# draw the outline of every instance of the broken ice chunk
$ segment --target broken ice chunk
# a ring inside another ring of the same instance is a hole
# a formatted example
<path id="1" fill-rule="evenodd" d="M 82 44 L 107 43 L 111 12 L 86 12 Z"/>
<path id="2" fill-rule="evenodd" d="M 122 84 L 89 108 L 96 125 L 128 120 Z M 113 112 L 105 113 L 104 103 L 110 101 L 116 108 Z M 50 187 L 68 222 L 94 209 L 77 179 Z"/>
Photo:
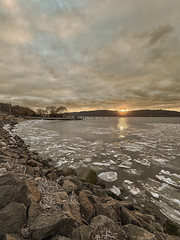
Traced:
<path id="1" fill-rule="evenodd" d="M 108 182 L 112 182 L 118 179 L 117 174 L 116 172 L 103 172 L 99 174 L 98 177 L 103 180 Z"/>

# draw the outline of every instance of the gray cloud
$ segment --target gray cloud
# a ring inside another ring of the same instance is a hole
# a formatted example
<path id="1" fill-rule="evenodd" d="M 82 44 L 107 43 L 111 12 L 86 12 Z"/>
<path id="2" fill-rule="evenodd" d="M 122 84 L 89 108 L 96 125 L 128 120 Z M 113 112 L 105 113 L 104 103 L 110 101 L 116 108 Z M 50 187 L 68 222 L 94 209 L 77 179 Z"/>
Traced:
<path id="1" fill-rule="evenodd" d="M 179 20 L 180 4 L 179 0 L 168 1 L 156 0 L 149 1 L 137 0 L 107 0 L 101 1 L 89 0 L 85 1 L 81 0 L 74 1 L 70 0 L 34 0 L 30 1 L 18 0 L 0 0 L 0 101 L 8 101 L 37 108 L 55 104 L 63 104 L 71 109 L 115 109 L 126 107 L 131 109 L 138 108 L 164 108 L 179 109 L 180 72 L 179 68 L 180 56 L 180 35 Z"/>

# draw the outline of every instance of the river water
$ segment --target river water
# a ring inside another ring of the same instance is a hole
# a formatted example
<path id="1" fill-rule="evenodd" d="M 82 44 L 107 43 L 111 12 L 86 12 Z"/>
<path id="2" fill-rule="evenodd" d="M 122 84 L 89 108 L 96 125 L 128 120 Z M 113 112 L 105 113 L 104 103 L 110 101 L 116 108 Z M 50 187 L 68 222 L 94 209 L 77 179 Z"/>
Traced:
<path id="1" fill-rule="evenodd" d="M 22 122 L 15 126 L 14 132 L 27 142 L 30 146 L 31 150 L 35 150 L 44 157 L 48 157 L 52 158 L 55 165 L 60 166 L 70 166 L 78 171 L 83 167 L 90 167 L 97 171 L 100 177 L 106 180 L 111 187 L 116 186 L 123 185 L 133 199 L 146 199 L 156 205 L 165 216 L 180 224 L 180 128 L 180 118 L 94 118 L 87 118 L 82 121 L 45 121 L 43 120 Z"/>

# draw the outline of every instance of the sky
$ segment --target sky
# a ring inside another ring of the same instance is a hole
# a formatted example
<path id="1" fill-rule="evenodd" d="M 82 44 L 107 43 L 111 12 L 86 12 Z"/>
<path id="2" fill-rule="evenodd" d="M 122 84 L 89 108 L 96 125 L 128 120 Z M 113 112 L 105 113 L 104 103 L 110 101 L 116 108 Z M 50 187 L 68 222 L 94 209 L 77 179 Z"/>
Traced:
<path id="1" fill-rule="evenodd" d="M 48 106 L 65 106 L 71 111 L 98 109 L 120 109 L 124 108 L 132 110 L 137 109 L 172 109 L 180 111 L 180 0 L 174 0 L 44 0 L 0 0 L 0 102 L 9 102 L 35 108 L 44 108 Z"/>

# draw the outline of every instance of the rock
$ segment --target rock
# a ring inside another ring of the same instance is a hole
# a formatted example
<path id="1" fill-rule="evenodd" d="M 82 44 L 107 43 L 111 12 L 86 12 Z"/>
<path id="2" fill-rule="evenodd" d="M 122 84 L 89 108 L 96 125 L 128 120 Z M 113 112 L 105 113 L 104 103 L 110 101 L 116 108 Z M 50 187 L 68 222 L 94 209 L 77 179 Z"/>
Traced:
<path id="1" fill-rule="evenodd" d="M 95 195 L 96 196 L 103 198 L 107 197 L 106 190 L 102 189 L 93 188 L 93 192 Z"/>
<path id="2" fill-rule="evenodd" d="M 42 213 L 42 209 L 40 207 L 37 203 L 32 203 L 29 208 L 28 213 L 28 226 L 29 226 L 34 223 L 34 222 L 38 216 Z"/>
<path id="3" fill-rule="evenodd" d="M 96 172 L 90 169 L 86 169 L 82 170 L 82 172 L 78 175 L 78 179 L 85 182 L 92 184 L 95 184 L 96 183 L 98 179 L 97 174 Z"/>
<path id="4" fill-rule="evenodd" d="M 46 176 L 48 180 L 56 181 L 58 179 L 58 175 L 53 171 L 48 173 L 47 172 Z"/>
<path id="5" fill-rule="evenodd" d="M 52 236 L 51 240 L 70 240 L 70 239 L 63 236 L 57 235 L 53 237 Z"/>
<path id="6" fill-rule="evenodd" d="M 72 231 L 71 239 L 74 240 L 90 240 L 91 235 L 94 229 L 95 228 L 89 225 L 83 225 L 77 228 Z"/>
<path id="7" fill-rule="evenodd" d="M 176 236 L 180 236 L 180 229 L 179 225 L 178 225 L 170 220 L 167 220 L 164 225 L 165 230 L 167 234 Z"/>
<path id="8" fill-rule="evenodd" d="M 93 233 L 92 233 L 90 238 L 91 240 L 96 239 L 105 239 L 109 240 L 113 239 L 118 240 L 126 240 L 127 238 L 125 231 L 117 224 L 115 223 L 110 219 L 105 216 L 101 215 L 99 215 L 91 220 L 91 222 L 90 226 L 94 227 Z"/>
<path id="9" fill-rule="evenodd" d="M 17 234 L 6 234 L 4 238 L 4 240 L 22 240 L 22 238 Z"/>
<path id="10" fill-rule="evenodd" d="M 17 182 L 15 178 L 15 175 L 11 173 L 8 173 L 8 174 L 0 176 L 0 186 L 11 185 L 15 184 Z"/>
<path id="11" fill-rule="evenodd" d="M 147 231 L 140 227 L 130 224 L 123 226 L 123 229 L 126 233 L 128 237 L 128 240 L 157 240 L 154 234 L 151 233 Z"/>
<path id="12" fill-rule="evenodd" d="M 120 209 L 118 207 L 115 201 L 111 200 L 113 201 L 109 201 L 105 203 L 99 203 L 95 204 L 96 214 L 97 215 L 103 215 L 111 219 L 115 222 L 118 222 L 119 220 Z"/>
<path id="13" fill-rule="evenodd" d="M 91 219 L 91 218 L 95 216 L 95 209 L 92 203 L 83 191 L 82 190 L 79 194 L 79 201 L 81 214 L 83 219 L 85 219 L 88 223 Z"/>
<path id="14" fill-rule="evenodd" d="M 159 232 L 164 232 L 164 229 L 162 225 L 158 222 L 155 222 L 153 221 L 149 224 Z"/>
<path id="15" fill-rule="evenodd" d="M 63 168 L 63 172 L 65 176 L 77 176 L 77 174 L 75 170 L 71 168 Z"/>
<path id="16" fill-rule="evenodd" d="M 59 234 L 65 236 L 66 236 L 70 235 L 73 229 L 73 228 L 77 226 L 77 222 L 72 218 L 70 217 L 68 213 L 64 214 L 65 213 L 57 213 L 59 214 L 54 214 L 50 215 L 44 214 L 39 215 L 37 219 L 35 221 L 30 227 L 30 230 L 34 239 L 39 240 L 55 235 Z"/>
<path id="17" fill-rule="evenodd" d="M 14 203 L 16 202 L 10 202 L 6 207 L 1 210 L 0 211 L 0 236 L 10 233 L 17 233 L 20 229 L 22 225 L 26 223 L 27 218 L 26 213 L 26 209 L 24 205 L 25 204 Z"/>
<path id="18" fill-rule="evenodd" d="M 81 217 L 79 204 L 73 201 L 68 202 L 70 203 L 64 203 L 62 206 L 62 211 L 67 212 L 68 212 L 70 216 L 76 220 L 79 224 L 82 224 L 82 217 Z"/>
<path id="19" fill-rule="evenodd" d="M 131 224 L 138 225 L 136 226 L 141 226 L 141 225 L 138 219 L 134 213 L 124 207 L 122 207 L 121 209 L 120 218 L 121 216 L 121 221 L 122 225 Z"/>
<path id="20" fill-rule="evenodd" d="M 67 192 L 63 191 L 64 192 L 57 192 L 53 193 L 53 195 L 56 201 L 59 205 L 63 205 L 61 204 L 65 203 L 69 201 L 69 195 L 68 197 Z"/>
<path id="21" fill-rule="evenodd" d="M 4 207 L 11 202 L 14 197 L 16 193 L 18 188 L 17 186 L 9 185 L 4 185 L 6 186 L 1 186 L 0 189 L 0 209 Z"/>
<path id="22" fill-rule="evenodd" d="M 77 190 L 77 186 L 75 184 L 68 180 L 65 180 L 62 186 L 65 191 L 69 193 Z"/>
<path id="23" fill-rule="evenodd" d="M 30 179 L 26 179 L 25 182 L 31 195 L 31 200 L 33 203 L 37 203 L 40 199 L 40 192 L 38 188 L 36 186 L 36 182 L 34 180 Z"/>
<path id="24" fill-rule="evenodd" d="M 21 232 L 20 230 L 22 237 L 23 235 L 23 238 L 27 239 L 31 238 L 31 234 L 29 228 L 23 228 L 22 230 L 21 228 Z"/>
<path id="25" fill-rule="evenodd" d="M 43 167 L 50 167 L 49 161 L 45 159 L 44 159 L 41 161 L 43 165 Z"/>
<path id="26" fill-rule="evenodd" d="M 161 232 L 162 239 L 165 240 L 180 240 L 180 237 L 176 236 L 169 235 L 162 233 Z"/>
<path id="27" fill-rule="evenodd" d="M 35 160 L 32 159 L 28 161 L 27 165 L 29 165 L 31 167 L 43 167 L 43 165 L 39 162 Z"/>
<path id="28" fill-rule="evenodd" d="M 132 202 L 128 201 L 120 201 L 117 203 L 121 205 L 120 206 L 124 207 L 130 210 L 134 210 L 134 206 L 133 206 Z"/>

